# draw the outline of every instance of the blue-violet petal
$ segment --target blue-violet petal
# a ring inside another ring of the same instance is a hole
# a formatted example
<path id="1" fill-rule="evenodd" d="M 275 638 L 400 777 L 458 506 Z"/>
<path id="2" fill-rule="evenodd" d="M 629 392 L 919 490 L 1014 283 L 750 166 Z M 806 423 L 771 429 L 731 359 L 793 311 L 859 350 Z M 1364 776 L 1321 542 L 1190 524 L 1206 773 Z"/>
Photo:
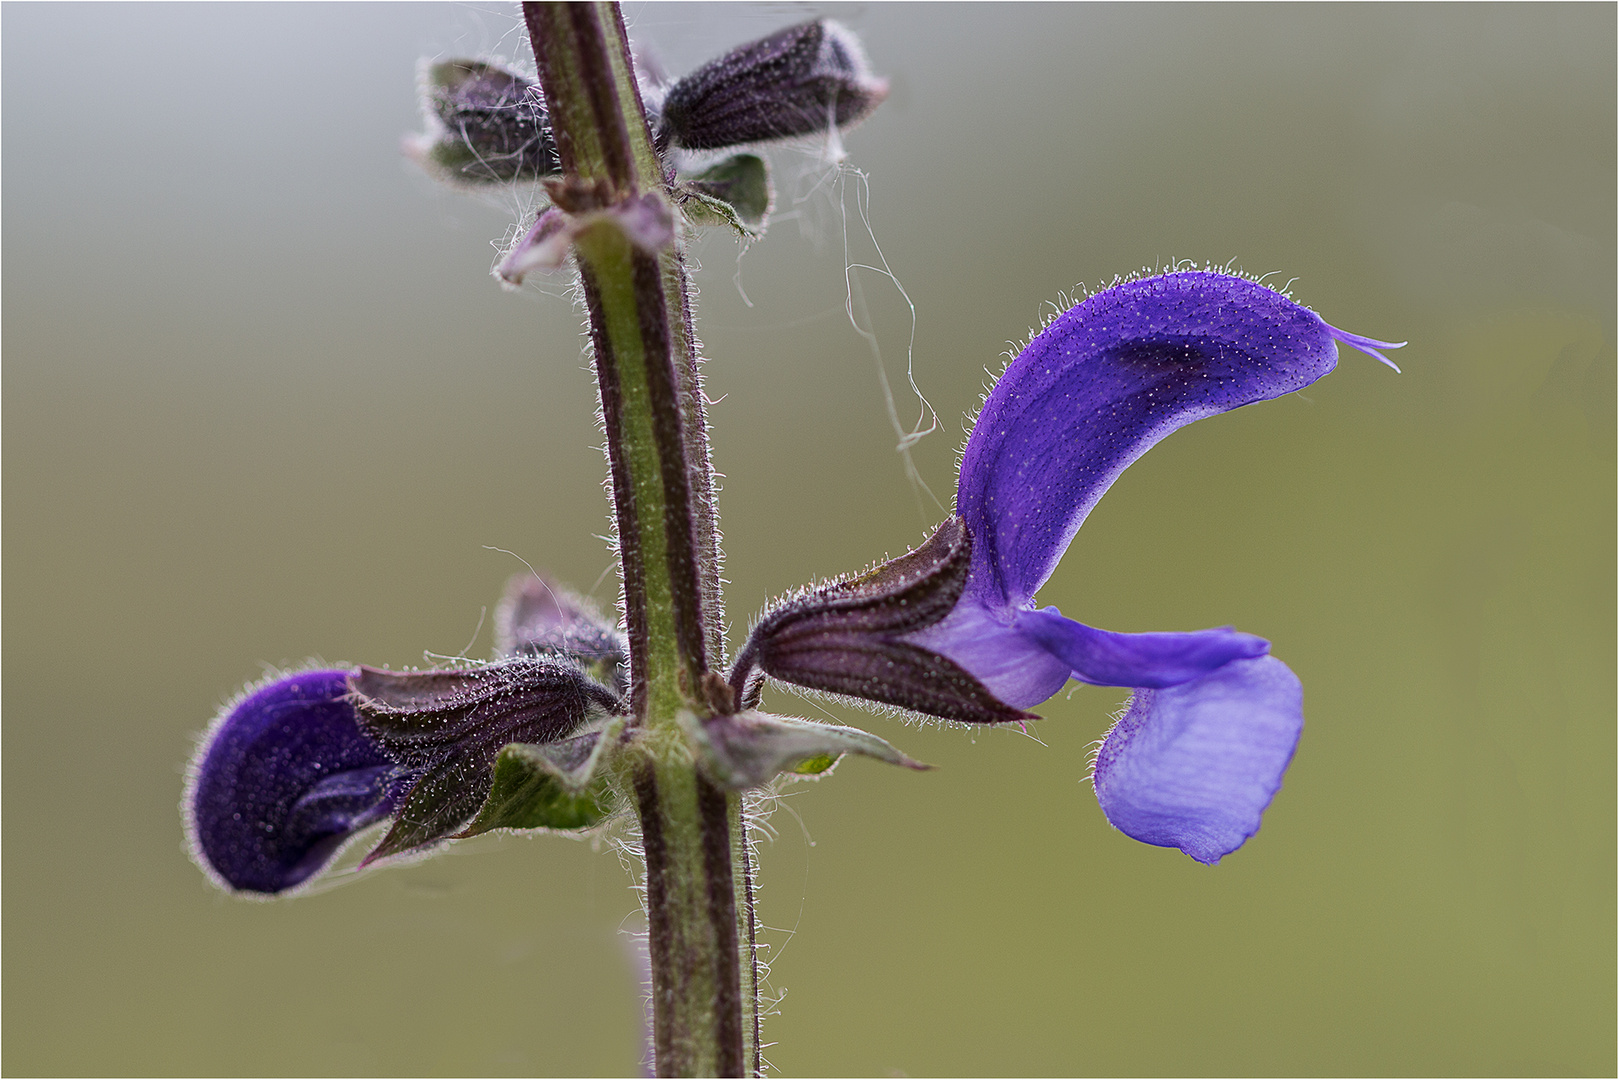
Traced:
<path id="1" fill-rule="evenodd" d="M 1095 685 L 1147 688 L 1169 687 L 1197 679 L 1232 661 L 1264 655 L 1269 647 L 1266 640 L 1228 627 L 1189 632 L 1118 633 L 1097 629 L 1063 617 L 1055 607 L 1019 612 L 1015 626 L 1071 667 L 1073 678 Z"/>
<path id="2" fill-rule="evenodd" d="M 1261 814 L 1279 789 L 1302 730 L 1302 685 L 1290 669 L 1272 656 L 1230 662 L 1204 678 L 1169 688 L 1139 690 L 1100 748 L 1093 777 L 1096 794 L 1109 822 L 1132 838 L 1153 845 L 1173 847 L 1210 866 L 1237 849 L 1259 829 Z"/>
<path id="3" fill-rule="evenodd" d="M 282 678 L 253 689 L 227 707 L 202 744 L 192 766 L 186 794 L 186 820 L 194 857 L 217 884 L 237 892 L 275 894 L 296 887 L 320 871 L 350 836 L 390 815 L 401 792 L 393 782 L 397 769 L 361 728 L 349 691 L 347 670 L 314 670 Z"/>
<path id="4" fill-rule="evenodd" d="M 1332 329 L 1314 313 L 1270 288 L 1239 276 L 1192 270 L 1136 280 L 1099 292 L 1052 321 L 1010 365 L 987 399 L 964 451 L 956 506 L 974 540 L 970 589 L 992 610 L 1024 606 L 1050 574 L 1087 514 L 1119 474 L 1157 441 L 1192 421 L 1301 389 L 1334 369 L 1337 339 L 1375 355 L 1376 342 Z"/>
<path id="5" fill-rule="evenodd" d="M 1017 613 L 993 612 L 967 590 L 944 620 L 906 635 L 902 640 L 944 656 L 978 680 L 995 698 L 1017 709 L 1028 709 L 1057 693 L 1071 676 L 1071 667 L 1016 625 Z"/>

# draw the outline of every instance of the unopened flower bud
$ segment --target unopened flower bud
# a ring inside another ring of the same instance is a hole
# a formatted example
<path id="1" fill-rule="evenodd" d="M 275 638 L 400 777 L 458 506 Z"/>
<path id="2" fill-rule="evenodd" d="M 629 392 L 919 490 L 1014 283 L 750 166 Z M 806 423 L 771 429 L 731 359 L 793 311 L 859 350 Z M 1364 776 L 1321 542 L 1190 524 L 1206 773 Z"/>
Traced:
<path id="1" fill-rule="evenodd" d="M 602 683 L 627 693 L 627 643 L 621 632 L 598 613 L 589 601 L 551 580 L 531 573 L 512 577 L 495 612 L 495 648 L 502 657 L 559 655 L 571 658 Z"/>
<path id="2" fill-rule="evenodd" d="M 407 140 L 406 151 L 424 166 L 452 181 L 475 184 L 530 180 L 559 173 L 560 163 L 541 91 L 536 82 L 489 62 L 460 59 L 428 65 L 423 78 L 424 113 L 428 131 Z"/>
<path id="3" fill-rule="evenodd" d="M 672 86 L 663 101 L 659 127 L 660 142 L 694 150 L 709 150 L 758 142 L 806 136 L 852 125 L 866 117 L 886 96 L 889 84 L 871 74 L 858 39 L 847 28 L 826 19 L 790 27 L 738 48 L 706 64 Z"/>

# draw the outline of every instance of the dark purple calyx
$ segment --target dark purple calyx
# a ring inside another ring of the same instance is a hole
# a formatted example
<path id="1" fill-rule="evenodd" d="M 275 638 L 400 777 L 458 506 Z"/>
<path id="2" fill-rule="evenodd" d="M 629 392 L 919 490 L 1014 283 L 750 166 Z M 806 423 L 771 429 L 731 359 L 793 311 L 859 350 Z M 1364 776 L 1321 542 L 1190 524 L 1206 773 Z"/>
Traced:
<path id="1" fill-rule="evenodd" d="M 200 748 L 193 765 L 186 800 L 186 820 L 195 858 L 217 883 L 234 891 L 273 895 L 297 887 L 325 867 L 349 837 L 391 815 L 404 792 L 395 763 L 363 732 L 349 693 L 347 669 L 304 672 L 263 685 L 229 707 Z"/>
<path id="2" fill-rule="evenodd" d="M 675 83 L 663 100 L 658 127 L 658 143 L 694 150 L 707 150 L 818 134 L 855 124 L 869 114 L 887 96 L 887 81 L 871 75 L 857 37 L 834 21 L 818 20 L 793 26 L 738 48 L 706 64 Z"/>
<path id="3" fill-rule="evenodd" d="M 459 59 L 432 64 L 427 70 L 423 91 L 430 130 L 415 147 L 424 162 L 454 181 L 477 184 L 530 180 L 556 175 L 560 170 L 558 154 L 541 91 L 535 82 L 497 65 L 482 61 Z"/>
<path id="4" fill-rule="evenodd" d="M 365 862 L 423 847 L 452 835 L 479 813 L 491 791 L 494 765 L 502 748 L 512 743 L 542 744 L 559 742 L 576 733 L 591 720 L 618 709 L 620 697 L 588 676 L 577 664 L 563 658 L 518 656 L 478 668 L 424 672 L 391 672 L 362 667 L 348 680 L 362 727 L 414 781 L 398 809 L 396 823 Z"/>
<path id="5" fill-rule="evenodd" d="M 756 703 L 758 692 L 755 672 L 791 684 L 880 703 L 951 720 L 978 723 L 1000 723 L 1035 718 L 998 700 L 972 675 L 950 659 L 901 638 L 942 621 L 954 607 L 963 591 L 971 561 L 972 538 L 959 518 L 951 516 L 920 547 L 861 576 L 805 594 L 769 612 L 754 629 L 732 669 L 731 682 L 745 707 Z"/>

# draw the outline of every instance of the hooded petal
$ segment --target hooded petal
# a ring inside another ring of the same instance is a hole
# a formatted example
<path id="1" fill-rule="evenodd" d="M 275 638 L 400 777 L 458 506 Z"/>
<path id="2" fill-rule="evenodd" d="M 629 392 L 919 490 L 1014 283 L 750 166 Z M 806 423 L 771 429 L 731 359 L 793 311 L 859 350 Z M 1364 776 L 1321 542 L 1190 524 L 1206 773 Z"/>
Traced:
<path id="1" fill-rule="evenodd" d="M 1137 690 L 1128 708 L 1101 745 L 1092 778 L 1104 814 L 1115 827 L 1140 842 L 1178 848 L 1196 860 L 1211 865 L 1238 848 L 1259 829 L 1261 814 L 1278 791 L 1302 730 L 1302 688 L 1292 670 L 1272 656 L 1232 661 L 1205 677 L 1168 688 Z"/>
<path id="2" fill-rule="evenodd" d="M 250 690 L 226 708 L 199 749 L 191 769 L 186 797 L 186 822 L 194 856 L 215 882 L 236 891 L 271 894 L 291 889 L 319 872 L 354 833 L 391 815 L 401 792 L 393 781 L 398 770 L 362 729 L 350 699 L 347 670 L 316 670 L 282 678 Z"/>
<path id="3" fill-rule="evenodd" d="M 956 508 L 975 540 L 970 590 L 990 609 L 1018 608 L 1027 603 L 1050 574 L 1093 505 L 1129 464 L 1169 433 L 1197 419 L 1301 389 L 1332 370 L 1336 363 L 1335 339 L 1369 352 L 1380 343 L 1335 331 L 1312 312 L 1271 289 L 1242 277 L 1202 271 L 1173 273 L 1130 282 L 1096 294 L 1057 318 L 1013 361 L 986 400 L 963 455 Z"/>

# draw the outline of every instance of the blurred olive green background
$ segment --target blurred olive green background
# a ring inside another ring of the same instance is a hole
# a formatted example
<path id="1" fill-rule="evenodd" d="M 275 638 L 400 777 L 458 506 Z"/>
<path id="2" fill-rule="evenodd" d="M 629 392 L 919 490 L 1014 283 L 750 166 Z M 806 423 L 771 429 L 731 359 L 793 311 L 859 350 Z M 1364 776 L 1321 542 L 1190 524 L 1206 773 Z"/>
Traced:
<path id="1" fill-rule="evenodd" d="M 1410 343 L 1399 376 L 1357 353 L 1307 392 L 1196 425 L 1151 452 L 1102 501 L 1041 600 L 1118 631 L 1236 625 L 1268 637 L 1306 685 L 1308 727 L 1260 836 L 1215 870 L 1113 832 L 1082 778 L 1122 692 L 1084 687 L 1051 700 L 1031 734 L 910 728 L 777 694 L 778 709 L 861 722 L 942 769 L 914 776 L 858 760 L 790 794 L 764 852 L 762 907 L 782 1009 L 766 1023 L 767 1056 L 784 1074 L 1612 1074 L 1615 1066 L 1615 8 L 1593 6 L 708 7 L 629 5 L 630 28 L 678 74 L 729 46 L 814 14 L 836 14 L 862 34 L 892 96 L 845 144 L 869 182 L 870 225 L 916 308 L 915 375 L 942 421 L 914 452 L 923 479 L 948 504 L 956 451 L 989 369 L 1063 289 L 1183 258 L 1269 272 L 1339 327 Z M 9 6 L 4 7 L 4 1070 L 12 1074 L 630 1073 L 637 1065 L 639 1006 L 622 930 L 636 924 L 629 876 L 612 852 L 558 838 L 492 838 L 288 903 L 250 904 L 218 896 L 186 858 L 176 806 L 192 737 L 240 683 L 302 658 L 398 665 L 489 648 L 489 608 L 521 557 L 613 602 L 593 389 L 565 280 L 506 295 L 486 273 L 522 195 L 477 200 L 437 189 L 400 159 L 419 56 L 528 53 L 506 6 Z M 745 252 L 718 234 L 697 245 L 734 643 L 769 596 L 903 550 L 943 513 L 905 478 L 870 351 L 845 318 L 844 208 L 854 262 L 876 258 L 856 210 L 859 179 L 806 146 L 775 152 L 779 213 L 767 239 Z M 891 284 L 859 277 L 903 418 L 908 308 Z"/>

